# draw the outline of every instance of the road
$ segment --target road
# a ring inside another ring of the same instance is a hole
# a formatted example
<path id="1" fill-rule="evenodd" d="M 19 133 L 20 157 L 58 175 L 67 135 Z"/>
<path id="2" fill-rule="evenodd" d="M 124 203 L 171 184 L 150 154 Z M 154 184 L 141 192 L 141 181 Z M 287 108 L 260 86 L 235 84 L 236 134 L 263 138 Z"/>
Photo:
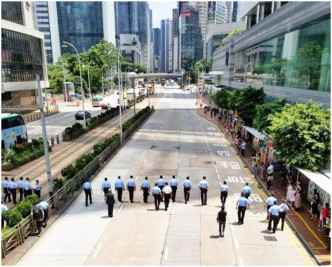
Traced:
<path id="1" fill-rule="evenodd" d="M 52 265 L 56 266 L 69 265 L 247 265 L 314 265 L 313 261 L 286 224 L 285 231 L 278 230 L 274 235 L 267 230 L 266 213 L 261 192 L 247 170 L 217 127 L 196 114 L 195 107 L 196 100 L 193 93 L 168 89 L 157 106 L 155 112 L 92 182 L 93 190 L 93 204 L 85 208 L 83 192 L 78 198 L 48 230 L 23 258 L 16 265 Z M 107 209 L 100 189 L 104 177 L 108 177 L 113 187 L 115 179 L 119 175 L 127 180 L 130 174 L 135 177 L 138 187 L 147 175 L 152 185 L 162 175 L 169 181 L 172 174 L 178 176 L 180 184 L 175 203 L 171 203 L 168 211 L 155 211 L 151 195 L 148 204 L 143 203 L 142 191 L 136 190 L 133 203 L 129 203 L 126 190 L 123 204 L 115 203 L 115 216 L 111 218 L 107 217 Z M 226 209 L 228 214 L 224 238 L 219 238 L 216 216 L 220 208 L 219 187 L 224 180 L 228 181 L 229 193 L 226 204 Z M 250 210 L 247 210 L 243 225 L 237 225 L 236 201 L 245 182 L 249 182 L 252 190 L 250 198 Z M 203 175 L 207 176 L 209 186 L 207 206 L 201 206 L 198 185 Z M 193 186 L 189 203 L 184 205 L 182 183 L 186 176 L 190 176 Z"/>

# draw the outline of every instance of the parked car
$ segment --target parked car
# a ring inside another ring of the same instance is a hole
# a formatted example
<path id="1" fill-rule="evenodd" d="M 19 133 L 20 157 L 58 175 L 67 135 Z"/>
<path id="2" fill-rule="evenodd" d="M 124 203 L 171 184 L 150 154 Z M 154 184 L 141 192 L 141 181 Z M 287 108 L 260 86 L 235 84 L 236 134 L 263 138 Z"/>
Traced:
<path id="1" fill-rule="evenodd" d="M 75 115 L 75 119 L 78 120 L 84 120 L 83 111 L 82 110 L 78 111 Z M 85 119 L 87 119 L 91 117 L 91 114 L 87 111 L 85 111 Z"/>
<path id="2" fill-rule="evenodd" d="M 101 103 L 100 106 L 102 109 L 106 109 L 106 110 L 111 108 L 111 107 L 109 103 Z"/>

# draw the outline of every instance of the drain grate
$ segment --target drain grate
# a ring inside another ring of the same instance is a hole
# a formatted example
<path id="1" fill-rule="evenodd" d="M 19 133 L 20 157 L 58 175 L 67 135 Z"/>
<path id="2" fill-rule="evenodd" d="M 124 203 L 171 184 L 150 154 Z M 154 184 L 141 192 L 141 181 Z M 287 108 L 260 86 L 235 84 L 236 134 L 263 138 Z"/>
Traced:
<path id="1" fill-rule="evenodd" d="M 212 164 L 212 161 L 205 161 L 204 164 Z"/>
<path id="2" fill-rule="evenodd" d="M 277 241 L 277 238 L 274 236 L 263 236 L 266 241 Z"/>

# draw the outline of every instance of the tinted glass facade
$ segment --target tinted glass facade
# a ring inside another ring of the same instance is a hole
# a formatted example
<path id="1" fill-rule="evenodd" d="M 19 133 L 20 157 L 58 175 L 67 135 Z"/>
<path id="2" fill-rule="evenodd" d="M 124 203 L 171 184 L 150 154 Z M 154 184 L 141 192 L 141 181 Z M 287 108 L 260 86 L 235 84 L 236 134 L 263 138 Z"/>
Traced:
<path id="1" fill-rule="evenodd" d="M 36 79 L 36 74 L 40 75 L 41 79 L 43 79 L 43 66 L 41 44 L 41 40 L 37 38 L 31 36 L 16 32 L 5 29 L 2 29 L 2 51 L 1 49 L 2 57 L 2 82 L 15 82 L 32 81 Z"/>
<path id="2" fill-rule="evenodd" d="M 251 82 L 272 85 L 290 87 L 322 91 L 330 91 L 330 82 L 331 78 L 330 69 L 331 58 L 330 53 L 330 16 L 305 24 L 299 28 L 239 52 L 235 53 L 235 75 L 234 80 L 239 81 L 243 81 L 242 75 L 236 76 L 236 73 L 252 73 L 257 76 L 247 77 Z"/>
<path id="3" fill-rule="evenodd" d="M 102 2 L 57 2 L 57 9 L 60 40 L 60 44 L 63 41 L 69 42 L 75 46 L 79 52 L 87 51 L 90 47 L 97 44 L 104 36 L 103 29 Z M 61 47 L 61 53 L 68 53 L 68 48 Z"/>
<path id="4" fill-rule="evenodd" d="M 19 24 L 23 25 L 22 5 L 22 2 L 10 2 L 2 1 L 1 5 L 2 19 L 13 22 Z"/>

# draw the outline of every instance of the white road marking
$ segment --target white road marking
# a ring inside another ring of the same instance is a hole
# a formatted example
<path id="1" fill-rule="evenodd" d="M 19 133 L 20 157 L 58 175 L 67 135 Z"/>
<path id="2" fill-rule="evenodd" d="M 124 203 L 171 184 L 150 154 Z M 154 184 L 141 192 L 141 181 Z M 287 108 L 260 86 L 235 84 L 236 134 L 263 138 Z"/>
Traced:
<path id="1" fill-rule="evenodd" d="M 240 249 L 239 248 L 239 244 L 236 238 L 234 238 L 234 240 L 236 248 Z"/>
<path id="2" fill-rule="evenodd" d="M 168 253 L 168 248 L 165 248 L 164 261 L 167 261 Z"/>
<path id="3" fill-rule="evenodd" d="M 244 264 L 242 258 L 239 258 L 240 266 L 244 266 Z"/>
<path id="4" fill-rule="evenodd" d="M 123 206 L 123 205 L 122 203 L 117 213 L 120 213 L 121 210 Z"/>
<path id="5" fill-rule="evenodd" d="M 102 245 L 102 242 L 98 247 L 93 256 L 95 259 Z"/>

